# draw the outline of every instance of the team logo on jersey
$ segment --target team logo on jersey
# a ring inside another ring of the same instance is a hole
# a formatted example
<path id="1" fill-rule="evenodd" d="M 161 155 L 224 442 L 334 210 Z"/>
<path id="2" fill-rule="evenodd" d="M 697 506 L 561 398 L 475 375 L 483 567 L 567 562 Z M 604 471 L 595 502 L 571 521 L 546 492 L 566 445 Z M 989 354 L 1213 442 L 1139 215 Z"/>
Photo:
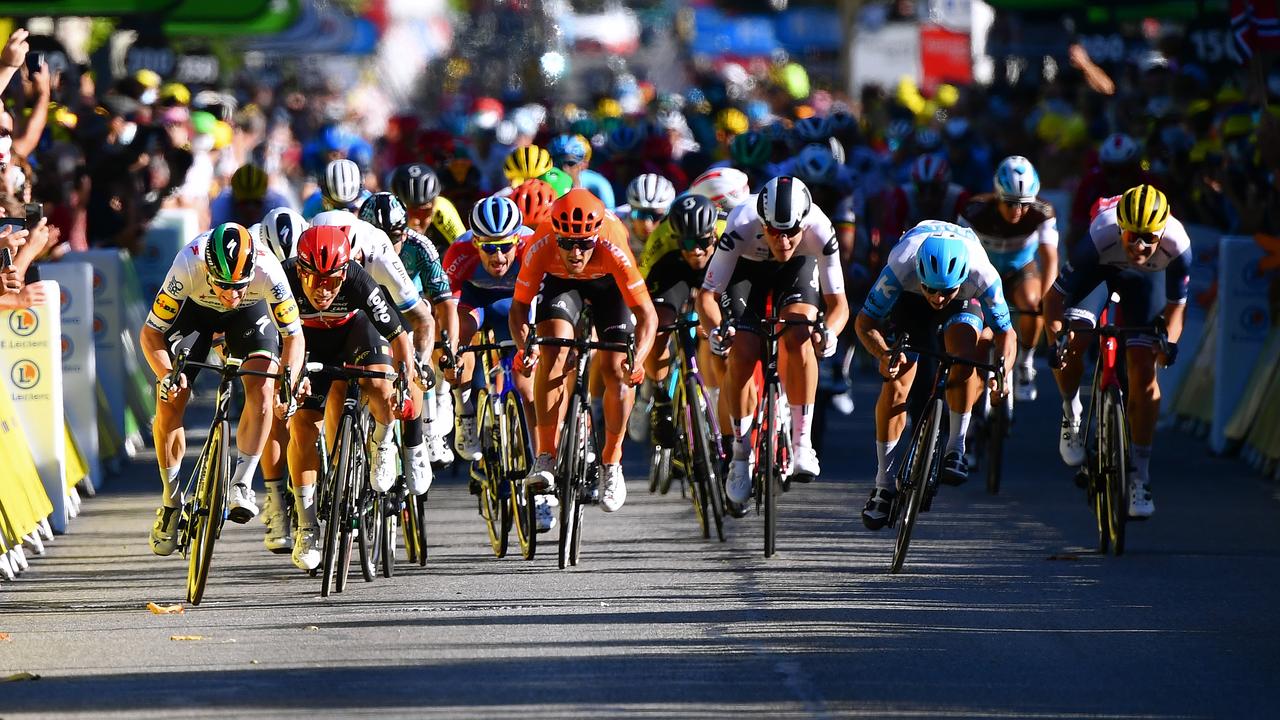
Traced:
<path id="1" fill-rule="evenodd" d="M 741 240 L 735 231 L 731 231 L 722 234 L 717 244 L 718 248 L 728 252 L 732 252 L 737 242 Z"/>
<path id="2" fill-rule="evenodd" d="M 272 289 L 273 300 L 280 301 L 291 294 L 286 283 L 281 282 L 274 285 Z"/>
<path id="3" fill-rule="evenodd" d="M 176 278 L 170 278 L 165 288 L 166 292 L 173 296 L 176 296 L 181 294 L 184 288 L 184 284 Z"/>
<path id="4" fill-rule="evenodd" d="M 276 320 L 280 325 L 285 326 L 291 325 L 297 321 L 299 316 L 298 307 L 296 303 L 293 299 L 289 299 L 274 306 L 273 313 Z"/>
<path id="5" fill-rule="evenodd" d="M 828 256 L 835 255 L 839 250 L 839 244 L 836 235 L 832 234 L 826 242 L 823 249 L 824 256 Z"/>
<path id="6" fill-rule="evenodd" d="M 381 287 L 375 289 L 368 297 L 367 301 L 369 306 L 372 311 L 374 319 L 382 323 L 389 323 L 391 319 L 390 311 L 383 297 Z"/>
<path id="7" fill-rule="evenodd" d="M 160 292 L 156 297 L 152 309 L 152 313 L 161 320 L 167 322 L 171 321 L 175 318 L 179 308 L 179 302 L 165 292 Z"/>

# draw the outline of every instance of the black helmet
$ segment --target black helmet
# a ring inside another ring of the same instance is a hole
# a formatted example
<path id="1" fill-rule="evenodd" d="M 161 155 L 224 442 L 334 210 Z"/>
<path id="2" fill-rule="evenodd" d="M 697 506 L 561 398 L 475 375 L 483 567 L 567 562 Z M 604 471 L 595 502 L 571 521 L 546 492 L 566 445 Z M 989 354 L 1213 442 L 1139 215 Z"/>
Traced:
<path id="1" fill-rule="evenodd" d="M 420 208 L 435 200 L 440 193 L 440 182 L 434 170 L 424 163 L 411 163 L 397 167 L 391 180 L 391 190 L 400 201 L 409 209 Z"/>
<path id="2" fill-rule="evenodd" d="M 674 202 L 669 212 L 671 227 L 684 250 L 704 249 L 716 241 L 715 233 L 718 219 L 718 211 L 714 202 L 700 195 L 685 194 Z"/>

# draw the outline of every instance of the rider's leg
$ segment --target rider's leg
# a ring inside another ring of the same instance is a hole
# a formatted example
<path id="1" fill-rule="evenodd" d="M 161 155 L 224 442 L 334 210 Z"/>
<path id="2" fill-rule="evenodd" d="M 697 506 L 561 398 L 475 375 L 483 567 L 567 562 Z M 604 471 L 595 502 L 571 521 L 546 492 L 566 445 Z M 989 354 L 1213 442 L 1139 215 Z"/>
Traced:
<path id="1" fill-rule="evenodd" d="M 172 398 L 168 402 L 157 400 L 155 418 L 153 424 L 153 439 L 157 454 L 157 461 L 163 486 L 162 502 L 165 507 L 179 507 L 182 502 L 178 478 L 186 446 L 183 419 L 186 407 L 190 397 L 190 387 L 172 391 Z"/>
<path id="2" fill-rule="evenodd" d="M 574 380 L 567 348 L 543 346 L 538 349 L 539 358 L 534 372 L 535 438 L 537 453 L 555 455 L 557 447 L 559 427 L 563 420 L 567 392 Z M 571 339 L 574 335 L 574 325 L 569 320 L 554 318 L 537 322 L 536 332 L 539 337 L 553 337 Z"/>
<path id="3" fill-rule="evenodd" d="M 877 488 L 893 489 L 894 485 L 892 471 L 895 450 L 905 429 L 907 421 L 907 407 L 910 390 L 916 374 L 916 363 L 908 360 L 902 373 L 897 379 L 884 379 L 876 405 L 875 413 L 877 470 L 875 484 Z"/>
<path id="4" fill-rule="evenodd" d="M 596 354 L 596 363 L 601 369 L 604 382 L 603 404 L 604 416 L 604 442 L 601 451 L 601 462 L 606 465 L 621 463 L 622 447 L 626 419 L 629 415 L 634 398 L 634 389 L 627 383 L 628 375 L 624 368 L 625 354 L 617 352 L 601 352 Z"/>
<path id="5" fill-rule="evenodd" d="M 758 399 L 754 373 L 762 353 L 762 338 L 753 332 L 740 330 L 737 334 L 729 354 L 727 364 L 727 386 L 721 396 L 727 403 L 730 420 L 729 425 L 734 435 L 733 455 L 735 459 L 743 460 L 749 457 L 751 442 L 749 437 Z"/>
<path id="6" fill-rule="evenodd" d="M 779 365 L 781 381 L 790 404 L 792 427 L 792 441 L 796 448 L 811 448 L 813 414 L 816 395 L 819 369 L 809 327 L 798 326 L 788 328 L 782 335 L 779 351 Z M 817 315 L 817 307 L 804 303 L 787 305 L 780 313 L 783 320 L 814 320 Z"/>
<path id="7" fill-rule="evenodd" d="M 236 439 L 238 455 L 232 479 L 232 485 L 240 484 L 251 488 L 253 477 L 268 439 L 270 419 L 275 389 L 275 381 L 264 377 L 246 375 L 241 377 L 245 395 L 245 403 L 237 426 Z M 242 369 L 265 372 L 276 372 L 278 365 L 273 359 L 261 356 L 252 356 L 243 361 Z"/>
<path id="8" fill-rule="evenodd" d="M 314 503 L 316 482 L 319 470 L 320 460 L 316 445 L 324 418 L 321 410 L 299 409 L 288 423 L 289 438 L 287 449 L 289 473 L 292 480 L 292 490 L 299 520 L 299 527 L 313 527 L 317 525 L 316 509 Z"/>
<path id="9" fill-rule="evenodd" d="M 458 358 L 458 381 L 452 389 L 457 415 L 474 417 L 476 413 L 472 386 L 476 364 L 476 354 L 466 353 Z M 463 344 L 473 337 L 482 323 L 482 310 L 460 307 L 458 312 L 459 336 L 464 339 Z"/>
<path id="10" fill-rule="evenodd" d="M 952 365 L 948 374 L 946 394 L 947 404 L 950 411 L 949 434 L 947 452 L 964 452 L 964 444 L 973 406 L 981 391 L 981 381 L 973 367 L 956 363 Z M 981 331 L 981 318 L 966 311 L 957 314 L 948 321 L 944 334 L 945 347 L 949 354 L 973 359 L 977 359 L 978 342 Z"/>

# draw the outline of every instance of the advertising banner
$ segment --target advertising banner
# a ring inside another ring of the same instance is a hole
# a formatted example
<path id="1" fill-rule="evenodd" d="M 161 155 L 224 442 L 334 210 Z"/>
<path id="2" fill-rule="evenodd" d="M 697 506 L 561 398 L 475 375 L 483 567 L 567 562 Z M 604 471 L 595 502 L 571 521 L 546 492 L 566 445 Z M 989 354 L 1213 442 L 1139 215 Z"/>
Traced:
<path id="1" fill-rule="evenodd" d="M 1226 427 L 1242 398 L 1254 365 L 1260 356 L 1271 328 L 1271 314 L 1268 296 L 1269 283 L 1258 266 L 1265 254 L 1264 250 L 1249 237 L 1223 237 L 1220 242 L 1219 265 L 1218 315 L 1219 325 L 1215 361 L 1215 379 L 1210 444 L 1213 453 L 1222 453 L 1228 450 Z"/>
<path id="2" fill-rule="evenodd" d="M 947 83 L 958 85 L 973 83 L 972 53 L 969 33 L 965 31 L 955 31 L 941 26 L 924 24 L 920 28 L 920 45 L 922 77 L 921 87 L 927 93 L 934 91 L 940 84 Z"/>
<path id="3" fill-rule="evenodd" d="M 122 333 L 127 331 L 127 318 L 122 287 L 125 281 L 123 251 L 108 249 L 97 249 L 67 255 L 65 260 L 88 262 L 92 268 L 92 295 L 93 309 L 91 329 L 95 350 L 96 375 L 104 396 L 115 437 L 124 438 L 127 414 L 125 391 L 127 375 L 121 339 Z"/>
<path id="4" fill-rule="evenodd" d="M 96 356 L 93 333 L 94 312 L 93 293 L 93 267 L 84 262 L 56 262 L 41 266 L 41 277 L 58 282 L 60 293 L 61 342 L 65 410 L 67 425 L 84 460 L 93 488 L 100 488 L 103 480 L 97 423 Z"/>
<path id="5" fill-rule="evenodd" d="M 64 532 L 66 527 L 65 430 L 64 425 L 60 314 L 60 294 L 57 282 L 44 281 L 48 295 L 43 303 L 27 308 L 0 313 L 0 368 L 5 378 L 4 388 L 10 399 L 25 433 L 29 448 L 42 484 L 53 506 L 50 522 L 55 532 Z"/>

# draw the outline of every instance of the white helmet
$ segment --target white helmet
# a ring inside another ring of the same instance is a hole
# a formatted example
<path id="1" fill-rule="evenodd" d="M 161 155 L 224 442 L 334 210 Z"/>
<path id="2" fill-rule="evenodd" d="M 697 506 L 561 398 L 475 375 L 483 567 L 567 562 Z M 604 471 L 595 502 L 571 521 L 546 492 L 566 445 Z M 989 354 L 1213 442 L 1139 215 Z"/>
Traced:
<path id="1" fill-rule="evenodd" d="M 996 194 L 1001 200 L 1020 202 L 1030 202 L 1035 200 L 1040 191 L 1041 183 L 1037 172 L 1029 160 L 1022 156 L 1009 156 L 1000 163 L 993 178 L 993 182 Z"/>
<path id="2" fill-rule="evenodd" d="M 1102 164 L 1115 165 L 1121 165 L 1130 163 L 1136 160 L 1139 152 L 1139 147 L 1133 138 L 1123 133 L 1113 133 L 1105 139 L 1099 149 L 1098 159 Z"/>
<path id="3" fill-rule="evenodd" d="M 281 263 L 296 255 L 298 240 L 301 235 L 309 226 L 300 214 L 287 207 L 279 207 L 268 211 L 259 227 L 258 239 L 271 250 Z"/>
<path id="4" fill-rule="evenodd" d="M 358 199 L 363 184 L 359 168 L 356 163 L 348 159 L 340 158 L 332 161 L 327 165 L 320 183 L 320 189 L 323 196 L 331 203 L 345 207 L 350 205 Z"/>
<path id="5" fill-rule="evenodd" d="M 725 167 L 712 169 L 695 178 L 688 191 L 712 200 L 722 211 L 727 212 L 745 202 L 751 195 L 748 176 L 743 172 L 734 168 Z"/>
<path id="6" fill-rule="evenodd" d="M 660 175 L 652 173 L 646 173 L 638 176 L 631 181 L 627 188 L 627 200 L 632 209 L 653 210 L 667 212 L 675 198 L 675 190 L 673 184 L 666 178 Z"/>
<path id="7" fill-rule="evenodd" d="M 779 230 L 791 231 L 800 227 L 812 208 L 812 198 L 809 190 L 802 180 L 789 176 L 779 176 L 766 183 L 757 197 L 756 209 L 762 223 L 767 227 Z"/>

